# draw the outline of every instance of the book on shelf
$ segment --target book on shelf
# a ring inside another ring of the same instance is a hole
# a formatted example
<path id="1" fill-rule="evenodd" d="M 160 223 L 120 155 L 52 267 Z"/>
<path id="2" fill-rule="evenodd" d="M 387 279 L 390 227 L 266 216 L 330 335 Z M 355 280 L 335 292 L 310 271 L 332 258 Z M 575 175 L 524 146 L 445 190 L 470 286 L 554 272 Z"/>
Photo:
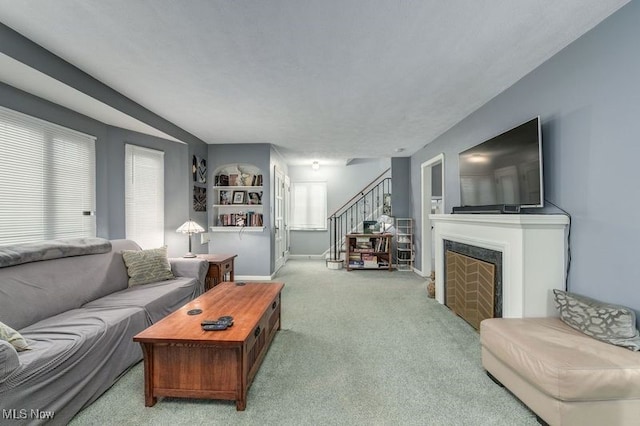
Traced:
<path id="1" fill-rule="evenodd" d="M 263 226 L 263 217 L 262 213 L 248 212 L 246 213 L 236 213 L 220 214 L 218 217 L 218 222 L 219 226 Z"/>
<path id="2" fill-rule="evenodd" d="M 378 238 L 376 244 L 375 251 L 379 252 L 383 252 L 387 251 L 388 239 L 386 238 Z"/>
<path id="3" fill-rule="evenodd" d="M 218 186 L 229 186 L 229 176 L 225 174 L 221 174 L 216 176 L 215 177 L 215 185 Z"/>
<path id="4" fill-rule="evenodd" d="M 377 256 L 370 254 L 363 254 L 362 257 L 363 265 L 364 267 L 373 268 L 377 268 L 378 266 L 378 260 Z"/>

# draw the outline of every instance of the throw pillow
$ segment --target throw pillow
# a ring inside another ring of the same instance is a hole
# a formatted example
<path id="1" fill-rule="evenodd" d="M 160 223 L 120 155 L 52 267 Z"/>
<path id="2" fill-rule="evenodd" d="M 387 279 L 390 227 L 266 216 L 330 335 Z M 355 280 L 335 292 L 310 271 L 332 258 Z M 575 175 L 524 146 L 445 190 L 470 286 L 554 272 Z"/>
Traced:
<path id="1" fill-rule="evenodd" d="M 30 349 L 28 344 L 21 334 L 4 323 L 0 322 L 0 340 L 6 341 L 12 345 L 17 351 L 22 351 Z"/>
<path id="2" fill-rule="evenodd" d="M 7 377 L 17 369 L 20 365 L 20 361 L 16 350 L 14 346 L 4 340 L 0 340 L 0 383 L 2 383 L 6 377 Z"/>
<path id="3" fill-rule="evenodd" d="M 555 305 L 559 311 L 561 320 L 578 331 L 599 340 L 636 351 L 640 351 L 640 335 L 636 327 L 636 317 L 634 311 L 624 306 L 605 303 L 580 295 L 559 290 L 553 290 L 555 298 Z"/>
<path id="4" fill-rule="evenodd" d="M 167 257 L 167 248 L 165 246 L 160 248 L 143 250 L 123 250 L 122 254 L 127 270 L 129 278 L 129 287 L 165 280 L 174 279 L 175 277 L 171 270 L 170 264 Z"/>

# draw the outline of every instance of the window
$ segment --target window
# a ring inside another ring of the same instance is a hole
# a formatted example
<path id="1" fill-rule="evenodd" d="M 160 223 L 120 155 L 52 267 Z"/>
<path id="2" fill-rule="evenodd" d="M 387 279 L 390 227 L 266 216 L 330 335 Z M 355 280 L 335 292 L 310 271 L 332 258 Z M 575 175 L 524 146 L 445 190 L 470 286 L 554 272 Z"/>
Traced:
<path id="1" fill-rule="evenodd" d="M 95 137 L 91 136 L 5 108 L 0 106 L 0 244 L 12 244 L 63 238 L 96 237 L 95 209 Z"/>
<path id="2" fill-rule="evenodd" d="M 326 182 L 301 182 L 299 183 L 292 183 L 292 208 L 293 212 L 291 229 L 296 230 L 327 230 L 327 189 Z"/>
<path id="3" fill-rule="evenodd" d="M 125 216 L 126 238 L 135 241 L 144 249 L 160 247 L 164 245 L 164 152 L 132 145 L 126 143 L 125 150 Z"/>

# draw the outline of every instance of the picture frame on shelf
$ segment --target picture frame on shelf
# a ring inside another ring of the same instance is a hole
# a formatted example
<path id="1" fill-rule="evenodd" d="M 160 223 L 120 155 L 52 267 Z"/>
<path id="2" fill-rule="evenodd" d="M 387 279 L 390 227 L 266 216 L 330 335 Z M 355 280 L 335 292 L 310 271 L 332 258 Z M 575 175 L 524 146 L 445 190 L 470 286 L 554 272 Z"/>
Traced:
<path id="1" fill-rule="evenodd" d="M 231 204 L 231 191 L 225 190 L 221 190 L 219 194 L 219 204 L 222 205 L 227 205 Z"/>
<path id="2" fill-rule="evenodd" d="M 229 186 L 239 186 L 240 184 L 239 179 L 239 175 L 236 173 L 233 173 L 229 174 Z"/>
<path id="3" fill-rule="evenodd" d="M 248 193 L 248 204 L 251 205 L 261 205 L 262 203 L 261 199 L 262 197 L 262 191 L 251 191 L 249 192 Z"/>
<path id="4" fill-rule="evenodd" d="M 233 204 L 245 204 L 246 196 L 246 191 L 233 191 Z"/>
<path id="5" fill-rule="evenodd" d="M 380 224 L 376 221 L 363 221 L 363 233 L 366 234 L 370 234 L 379 233 L 380 231 Z"/>

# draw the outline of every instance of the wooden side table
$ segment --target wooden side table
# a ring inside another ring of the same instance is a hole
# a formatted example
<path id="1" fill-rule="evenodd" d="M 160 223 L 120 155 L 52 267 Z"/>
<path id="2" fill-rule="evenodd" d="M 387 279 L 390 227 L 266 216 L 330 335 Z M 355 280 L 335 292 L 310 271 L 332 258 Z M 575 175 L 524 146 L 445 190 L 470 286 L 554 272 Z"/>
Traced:
<path id="1" fill-rule="evenodd" d="M 209 290 L 218 284 L 225 281 L 234 281 L 234 260 L 237 255 L 227 254 L 198 254 L 197 258 L 205 259 L 210 263 L 205 282 L 205 291 Z M 226 277 L 228 273 L 228 280 Z"/>

